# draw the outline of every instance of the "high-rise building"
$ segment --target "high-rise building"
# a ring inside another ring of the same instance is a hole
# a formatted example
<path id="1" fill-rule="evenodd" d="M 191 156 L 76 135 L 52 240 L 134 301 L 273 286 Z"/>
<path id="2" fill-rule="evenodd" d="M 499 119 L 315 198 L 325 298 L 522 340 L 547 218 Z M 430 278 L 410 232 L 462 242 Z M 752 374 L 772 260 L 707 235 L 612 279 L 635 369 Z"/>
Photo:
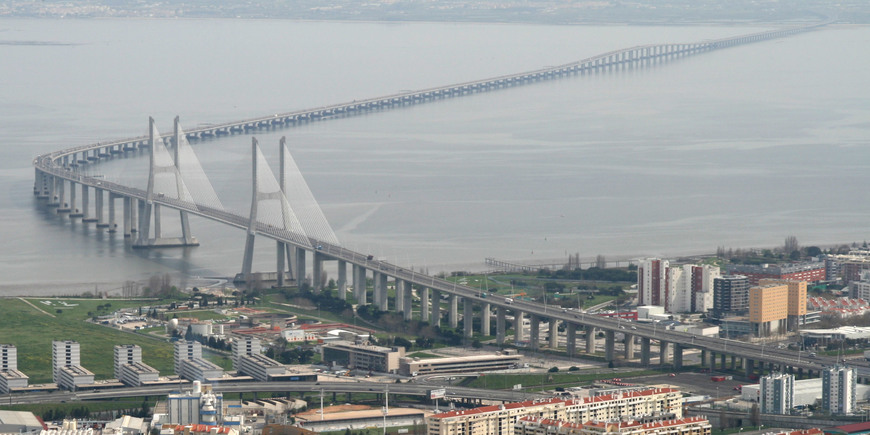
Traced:
<path id="1" fill-rule="evenodd" d="M 0 393 L 9 393 L 12 389 L 19 388 L 26 388 L 29 378 L 17 369 L 17 349 L 14 345 L 8 344 L 0 344 Z"/>
<path id="2" fill-rule="evenodd" d="M 638 285 L 639 305 L 646 305 L 663 306 L 666 312 L 673 313 L 704 312 L 713 308 L 713 280 L 720 275 L 719 268 L 714 266 L 689 264 L 671 267 L 668 261 L 655 258 L 650 258 L 641 261 L 638 267 Z"/>
<path id="3" fill-rule="evenodd" d="M 794 376 L 789 374 L 779 373 L 771 373 L 770 375 L 764 376 L 760 379 L 760 412 L 764 414 L 789 414 L 793 406 L 794 400 Z"/>
<path id="4" fill-rule="evenodd" d="M 60 388 L 75 390 L 77 386 L 94 384 L 94 374 L 80 365 L 80 344 L 74 341 L 67 340 L 65 341 L 52 341 L 52 358 L 53 380 Z"/>
<path id="5" fill-rule="evenodd" d="M 788 301 L 787 306 L 787 324 L 788 330 L 793 331 L 797 328 L 797 326 L 804 323 L 807 313 L 807 281 L 783 280 L 763 279 L 759 281 L 759 285 L 778 284 L 783 284 L 788 287 L 787 294 Z"/>
<path id="6" fill-rule="evenodd" d="M 272 380 L 272 377 L 285 374 L 286 370 L 284 365 L 261 354 L 261 346 L 259 338 L 249 337 L 242 337 L 234 340 L 232 344 L 233 352 L 233 366 L 237 373 L 253 377 L 256 380 L 265 382 Z"/>
<path id="7" fill-rule="evenodd" d="M 116 345 L 114 348 L 114 374 L 117 379 L 125 384 L 133 386 L 140 386 L 145 383 L 158 381 L 159 377 L 159 372 L 155 369 L 147 365 L 142 362 L 142 352 L 141 347 L 134 345 Z"/>
<path id="8" fill-rule="evenodd" d="M 720 318 L 730 315 L 736 315 L 743 314 L 748 310 L 749 296 L 749 281 L 748 277 L 740 275 L 729 275 L 716 278 L 713 281 L 714 295 L 713 312 L 715 317 Z"/>
<path id="9" fill-rule="evenodd" d="M 750 288 L 749 299 L 749 320 L 757 336 L 762 337 L 785 332 L 788 314 L 788 285 L 784 284 L 780 284 L 768 283 L 769 284 L 755 286 Z"/>
<path id="10" fill-rule="evenodd" d="M 648 258 L 640 261 L 637 272 L 638 280 L 638 305 L 651 305 L 664 306 L 665 296 L 665 286 L 667 279 L 667 270 L 669 265 L 668 261 L 655 258 Z"/>
<path id="11" fill-rule="evenodd" d="M 823 391 L 822 392 L 822 408 L 833 414 L 852 414 L 856 409 L 856 392 L 857 374 L 855 369 L 843 366 L 837 365 L 822 370 Z"/>
<path id="12" fill-rule="evenodd" d="M 222 368 L 213 363 L 202 358 L 202 346 L 199 342 L 180 340 L 175 343 L 174 361 L 176 374 L 185 379 L 203 381 L 222 377 L 224 373 Z"/>

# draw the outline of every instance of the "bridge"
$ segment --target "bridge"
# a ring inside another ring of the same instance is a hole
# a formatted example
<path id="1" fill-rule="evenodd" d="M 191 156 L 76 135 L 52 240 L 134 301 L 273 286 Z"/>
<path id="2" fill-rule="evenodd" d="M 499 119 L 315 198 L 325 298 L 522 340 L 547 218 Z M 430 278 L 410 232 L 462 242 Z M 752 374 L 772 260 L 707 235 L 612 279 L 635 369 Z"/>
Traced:
<path id="1" fill-rule="evenodd" d="M 246 231 L 247 236 L 239 282 L 249 283 L 261 276 L 252 271 L 253 247 L 257 236 L 276 241 L 276 271 L 273 276 L 280 287 L 290 279 L 302 284 L 307 273 L 307 258 L 311 257 L 312 287 L 323 292 L 324 261 L 336 261 L 338 297 L 346 300 L 349 288 L 348 265 L 352 266 L 352 293 L 358 305 L 373 304 L 380 310 L 401 312 L 407 321 L 415 317 L 440 326 L 442 299 L 446 299 L 447 324 L 454 329 L 462 319 L 465 337 L 473 337 L 474 315 L 480 316 L 480 335 L 491 336 L 494 316 L 496 343 L 505 344 L 507 316 L 511 312 L 514 325 L 522 325 L 526 315 L 531 319 L 527 337 L 525 327 L 515 327 L 514 340 L 536 350 L 542 347 L 540 323 L 547 323 L 550 331 L 557 331 L 560 323 L 565 327 L 564 343 L 568 356 L 578 355 L 578 339 L 585 336 L 585 353 L 595 353 L 599 333 L 603 333 L 605 357 L 609 362 L 617 358 L 616 343 L 622 341 L 624 358 L 635 358 L 638 343 L 641 364 L 651 364 L 654 345 L 658 347 L 659 363 L 682 367 L 684 349 L 701 349 L 702 362 L 709 367 L 742 367 L 748 376 L 764 365 L 811 375 L 836 361 L 740 342 L 659 329 L 657 325 L 631 324 L 580 312 L 557 309 L 529 301 L 513 300 L 424 274 L 344 248 L 334 234 L 281 139 L 279 177 L 274 176 L 254 137 L 252 141 L 252 201 L 249 215 L 245 216 L 225 210 L 195 155 L 189 141 L 344 116 L 517 86 L 556 78 L 634 68 L 749 43 L 759 42 L 812 30 L 828 23 L 819 24 L 694 43 L 647 45 L 609 52 L 573 63 L 523 73 L 329 106 L 198 128 L 185 133 L 176 117 L 173 134 L 160 135 L 151 119 L 148 136 L 75 147 L 38 156 L 33 162 L 35 169 L 34 195 L 45 200 L 48 206 L 112 232 L 117 231 L 115 200 L 122 200 L 123 235 L 132 239 L 132 247 L 143 249 L 197 245 L 196 239 L 191 235 L 187 216 L 194 215 Z M 79 167 L 133 155 L 147 149 L 149 153 L 149 179 L 145 189 L 122 185 L 81 173 Z M 161 209 L 178 211 L 182 224 L 180 237 L 164 237 L 161 227 Z M 544 345 L 556 349 L 562 345 L 560 334 L 551 334 Z M 94 215 L 90 215 L 89 192 L 95 192 Z M 870 378 L 870 367 L 860 367 L 858 376 Z M 395 299 L 388 298 L 388 286 L 395 289 Z M 81 193 L 81 208 L 76 197 L 77 188 Z M 368 289 L 368 275 L 374 284 Z"/>

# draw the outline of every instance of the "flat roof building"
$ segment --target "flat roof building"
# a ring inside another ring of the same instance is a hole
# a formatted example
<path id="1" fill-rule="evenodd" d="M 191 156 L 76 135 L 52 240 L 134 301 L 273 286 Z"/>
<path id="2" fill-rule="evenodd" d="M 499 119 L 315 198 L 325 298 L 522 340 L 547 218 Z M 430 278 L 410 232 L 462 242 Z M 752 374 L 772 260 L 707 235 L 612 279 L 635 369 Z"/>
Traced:
<path id="1" fill-rule="evenodd" d="M 502 370 L 515 367 L 523 358 L 519 355 L 471 355 L 473 356 L 440 358 L 429 358 L 423 359 L 406 357 L 401 359 L 399 373 L 407 376 L 411 376 L 438 373 L 478 372 L 483 371 Z"/>
<path id="2" fill-rule="evenodd" d="M 233 365 L 235 370 L 240 374 L 248 375 L 259 381 L 269 381 L 274 376 L 280 376 L 286 374 L 286 369 L 284 365 L 267 357 L 261 353 L 260 339 L 253 337 L 241 337 L 235 339 L 232 344 L 233 352 Z"/>
<path id="3" fill-rule="evenodd" d="M 780 333 L 785 333 L 787 329 L 788 307 L 788 301 L 789 289 L 787 285 L 776 283 L 768 283 L 750 288 L 749 297 L 749 320 L 755 330 L 757 336 L 762 337 Z"/>
<path id="4" fill-rule="evenodd" d="M 397 373 L 400 367 L 399 359 L 405 355 L 405 347 L 395 347 L 391 348 L 371 345 L 359 345 L 345 341 L 335 341 L 322 345 L 321 350 L 322 359 L 324 363 L 331 362 L 354 369 L 390 373 Z"/>
<path id="5" fill-rule="evenodd" d="M 174 358 L 176 374 L 185 379 L 193 381 L 204 381 L 210 379 L 214 379 L 223 377 L 224 373 L 223 369 L 215 364 L 202 358 L 202 346 L 199 342 L 179 340 L 175 344 L 175 349 Z"/>
<path id="6" fill-rule="evenodd" d="M 79 343 L 69 340 L 64 341 L 52 341 L 52 358 L 53 380 L 60 388 L 71 390 L 75 390 L 77 386 L 94 384 L 94 374 L 80 365 L 80 347 Z"/>
<path id="7" fill-rule="evenodd" d="M 729 275 L 716 278 L 713 281 L 713 311 L 714 317 L 719 318 L 727 317 L 729 315 L 737 315 L 744 314 L 748 308 L 749 300 L 749 281 L 748 277 L 740 275 Z"/>
<path id="8" fill-rule="evenodd" d="M 0 393 L 8 393 L 15 389 L 22 388 L 26 388 L 28 383 L 29 378 L 23 373 L 18 370 L 17 361 L 17 349 L 14 345 L 8 344 L 0 344 Z"/>
<path id="9" fill-rule="evenodd" d="M 127 385 L 134 386 L 141 386 L 146 383 L 155 382 L 159 381 L 159 372 L 155 369 L 147 365 L 142 362 L 142 351 L 140 346 L 131 344 L 129 345 L 118 345 L 114 346 L 114 376 L 121 382 Z"/>

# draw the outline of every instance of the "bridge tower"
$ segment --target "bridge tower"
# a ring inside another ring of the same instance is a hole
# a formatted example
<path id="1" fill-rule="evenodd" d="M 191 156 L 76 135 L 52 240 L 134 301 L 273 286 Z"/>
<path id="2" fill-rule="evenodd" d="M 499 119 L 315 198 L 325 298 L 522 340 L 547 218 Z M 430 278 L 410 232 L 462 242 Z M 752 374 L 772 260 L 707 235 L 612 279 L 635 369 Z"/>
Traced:
<path id="1" fill-rule="evenodd" d="M 183 181 L 179 167 L 180 152 L 182 141 L 182 134 L 179 124 L 179 118 L 175 117 L 174 134 L 175 148 L 174 157 L 170 155 L 157 129 L 153 118 L 149 116 L 149 142 L 150 146 L 149 163 L 149 175 L 145 199 L 138 201 L 139 220 L 138 225 L 138 238 L 131 247 L 136 248 L 152 248 L 198 246 L 198 241 L 190 235 L 188 216 L 186 211 L 180 210 L 182 237 L 163 237 L 161 223 L 161 209 L 160 202 L 176 200 L 185 202 L 192 208 L 196 207 L 192 196 Z M 154 233 L 152 238 L 151 229 L 152 218 L 154 225 Z M 155 185 L 160 189 L 156 192 Z"/>

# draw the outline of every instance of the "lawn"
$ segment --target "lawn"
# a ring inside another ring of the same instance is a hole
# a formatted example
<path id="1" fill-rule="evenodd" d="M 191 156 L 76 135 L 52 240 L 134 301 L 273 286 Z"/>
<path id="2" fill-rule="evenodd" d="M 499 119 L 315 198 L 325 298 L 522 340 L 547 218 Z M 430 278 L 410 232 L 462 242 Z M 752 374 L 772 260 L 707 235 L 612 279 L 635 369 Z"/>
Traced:
<path id="1" fill-rule="evenodd" d="M 88 300 L 76 299 L 28 299 L 31 303 L 50 314 L 44 314 L 18 299 L 3 299 L 0 303 L 0 341 L 17 346 L 19 369 L 30 377 L 30 384 L 52 382 L 51 370 L 51 341 L 56 340 L 75 340 L 81 344 L 81 364 L 96 374 L 96 379 L 113 378 L 113 346 L 117 344 L 136 344 L 142 347 L 144 362 L 159 370 L 164 375 L 174 373 L 173 362 L 173 350 L 171 344 L 129 332 L 125 332 L 84 321 L 91 313 L 95 315 L 108 314 L 113 310 L 123 307 L 139 306 L 143 301 Z M 98 305 L 112 304 L 109 309 L 97 310 Z M 49 301 L 51 305 L 40 302 Z"/>

